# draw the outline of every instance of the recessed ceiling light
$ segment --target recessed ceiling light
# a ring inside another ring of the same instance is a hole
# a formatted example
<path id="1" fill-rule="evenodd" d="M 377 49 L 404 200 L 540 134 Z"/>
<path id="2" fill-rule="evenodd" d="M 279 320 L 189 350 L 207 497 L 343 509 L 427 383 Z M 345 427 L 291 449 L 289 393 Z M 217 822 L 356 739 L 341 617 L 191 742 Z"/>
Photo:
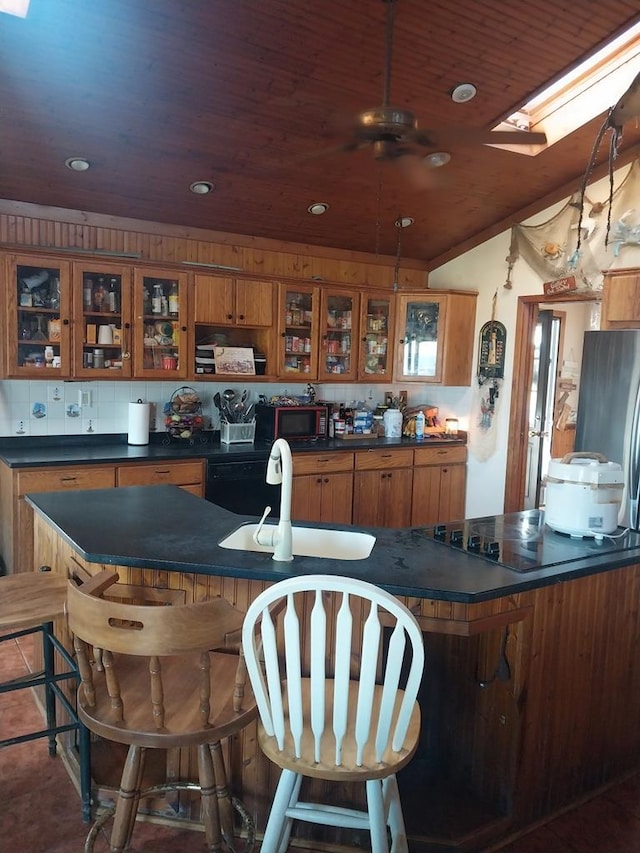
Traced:
<path id="1" fill-rule="evenodd" d="M 441 167 L 451 161 L 451 155 L 447 152 L 434 152 L 424 157 L 424 160 L 427 165 L 433 168 Z"/>
<path id="2" fill-rule="evenodd" d="M 204 195 L 212 192 L 214 188 L 214 184 L 210 182 L 206 181 L 196 181 L 191 184 L 189 188 L 191 192 L 195 194 Z"/>
<path id="3" fill-rule="evenodd" d="M 317 202 L 310 205 L 307 209 L 310 214 L 315 215 L 323 215 L 329 208 L 329 204 L 321 202 Z"/>
<path id="4" fill-rule="evenodd" d="M 84 158 L 78 157 L 71 157 L 65 160 L 65 166 L 70 169 L 77 172 L 82 172 L 87 170 L 91 167 L 89 161 Z"/>
<path id="5" fill-rule="evenodd" d="M 474 98 L 477 93 L 476 87 L 470 83 L 464 83 L 458 85 L 452 90 L 451 97 L 454 102 L 459 103 L 464 103 Z"/>
<path id="6" fill-rule="evenodd" d="M 414 222 L 414 218 L 410 217 L 399 217 L 394 223 L 397 228 L 401 228 L 403 229 L 411 226 Z"/>

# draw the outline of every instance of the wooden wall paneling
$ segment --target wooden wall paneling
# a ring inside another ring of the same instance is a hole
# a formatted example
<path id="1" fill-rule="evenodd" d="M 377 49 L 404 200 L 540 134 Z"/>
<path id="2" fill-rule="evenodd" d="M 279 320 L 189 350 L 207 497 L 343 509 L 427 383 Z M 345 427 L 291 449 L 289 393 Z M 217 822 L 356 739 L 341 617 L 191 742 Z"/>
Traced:
<path id="1" fill-rule="evenodd" d="M 246 273 L 311 280 L 317 276 L 330 282 L 391 289 L 394 278 L 395 258 L 365 253 L 206 231 L 111 217 L 77 211 L 41 207 L 24 203 L 11 203 L 0 200 L 0 242 L 25 248 L 97 250 L 117 254 L 132 254 L 142 260 L 160 263 L 190 261 L 236 267 Z M 427 287 L 427 270 L 424 262 L 403 258 L 398 278 L 401 288 L 421 290 Z M 19 215 L 16 210 L 29 211 L 31 215 Z"/>

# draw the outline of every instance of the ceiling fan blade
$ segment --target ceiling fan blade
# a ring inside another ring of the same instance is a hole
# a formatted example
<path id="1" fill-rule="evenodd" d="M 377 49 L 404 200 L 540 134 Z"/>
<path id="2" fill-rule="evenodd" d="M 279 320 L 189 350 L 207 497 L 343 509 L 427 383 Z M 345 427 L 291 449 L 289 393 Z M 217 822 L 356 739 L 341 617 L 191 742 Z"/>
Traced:
<path id="1" fill-rule="evenodd" d="M 415 133 L 414 138 L 417 143 L 426 147 L 443 148 L 450 146 L 496 145 L 505 145 L 546 144 L 547 139 L 544 133 L 515 130 L 499 131 L 465 127 L 448 127 L 437 129 L 418 129 Z"/>

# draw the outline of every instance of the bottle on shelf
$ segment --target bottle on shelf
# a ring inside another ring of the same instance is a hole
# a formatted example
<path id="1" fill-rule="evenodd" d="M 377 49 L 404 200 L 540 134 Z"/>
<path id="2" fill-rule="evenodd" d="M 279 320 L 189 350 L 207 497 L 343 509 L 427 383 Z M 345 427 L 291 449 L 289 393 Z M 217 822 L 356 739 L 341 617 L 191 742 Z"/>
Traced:
<path id="1" fill-rule="evenodd" d="M 176 318 L 179 314 L 179 293 L 177 281 L 173 281 L 169 292 L 168 301 L 169 315 Z"/>
<path id="2" fill-rule="evenodd" d="M 105 310 L 105 300 L 107 296 L 107 292 L 104 283 L 103 277 L 99 277 L 93 293 L 93 299 L 94 311 L 101 312 Z"/>
<path id="3" fill-rule="evenodd" d="M 83 306 L 85 311 L 91 311 L 94 303 L 93 298 L 93 284 L 91 279 L 85 276 L 83 283 Z"/>
<path id="4" fill-rule="evenodd" d="M 162 315 L 162 307 L 163 291 L 162 286 L 159 282 L 154 285 L 151 301 L 151 310 L 152 314 Z"/>
<path id="5" fill-rule="evenodd" d="M 118 313 L 119 309 L 119 295 L 117 285 L 117 278 L 111 278 L 108 294 L 108 305 L 110 313 Z"/>
<path id="6" fill-rule="evenodd" d="M 149 291 L 145 283 L 143 287 L 143 314 L 147 315 L 151 313 L 151 299 Z"/>
<path id="7" fill-rule="evenodd" d="M 21 307 L 30 307 L 33 305 L 33 301 L 32 294 L 27 284 L 23 283 L 21 288 L 19 301 Z"/>

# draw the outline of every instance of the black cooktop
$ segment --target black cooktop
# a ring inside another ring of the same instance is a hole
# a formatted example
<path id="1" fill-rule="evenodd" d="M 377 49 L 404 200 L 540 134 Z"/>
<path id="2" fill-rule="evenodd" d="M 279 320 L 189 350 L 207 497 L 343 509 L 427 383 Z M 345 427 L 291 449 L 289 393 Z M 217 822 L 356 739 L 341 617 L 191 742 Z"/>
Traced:
<path id="1" fill-rule="evenodd" d="M 425 530 L 433 539 L 449 547 L 459 549 L 472 556 L 476 556 L 518 572 L 526 572 L 580 560 L 590 556 L 623 552 L 627 550 L 640 548 L 640 533 L 619 528 L 616 533 L 597 539 L 593 537 L 575 538 L 553 530 L 544 523 L 544 511 L 536 509 L 518 513 L 447 522 Z"/>

